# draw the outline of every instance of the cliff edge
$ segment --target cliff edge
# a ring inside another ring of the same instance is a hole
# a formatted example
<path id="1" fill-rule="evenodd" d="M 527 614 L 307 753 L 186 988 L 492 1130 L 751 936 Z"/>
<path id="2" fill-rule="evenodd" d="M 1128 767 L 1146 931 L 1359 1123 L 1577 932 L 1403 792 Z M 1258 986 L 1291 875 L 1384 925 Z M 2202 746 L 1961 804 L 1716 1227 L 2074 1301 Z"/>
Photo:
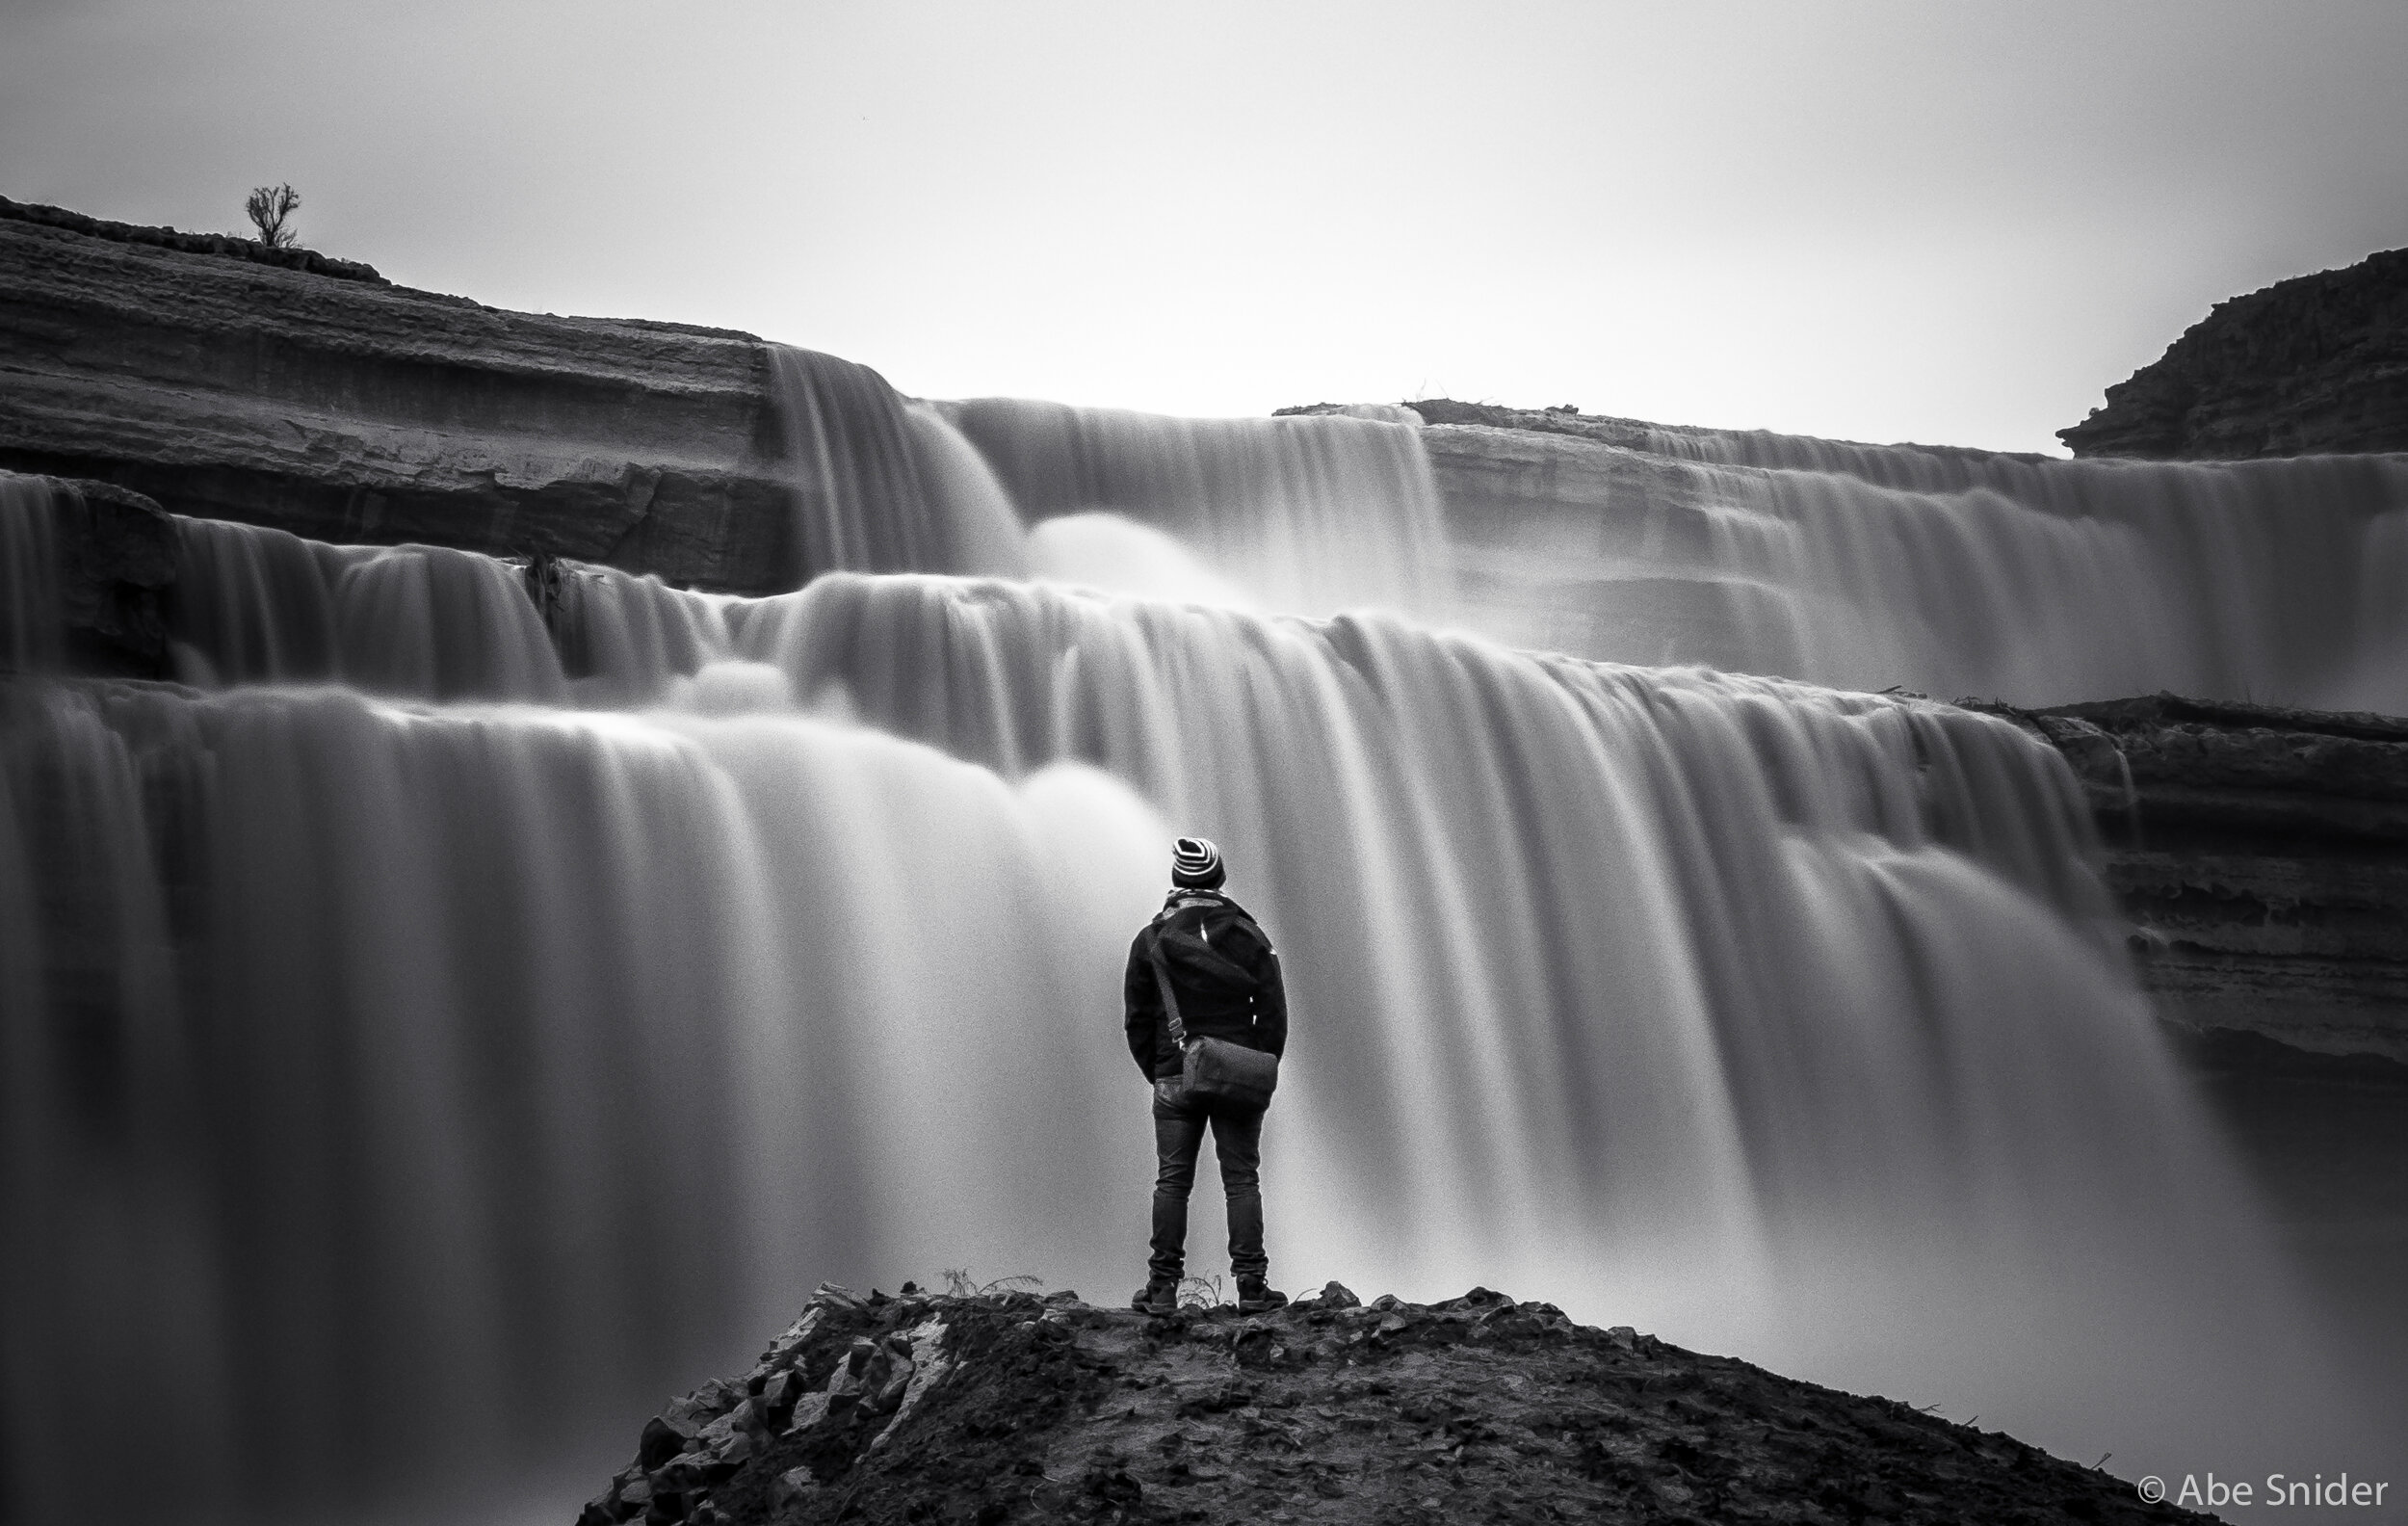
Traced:
<path id="1" fill-rule="evenodd" d="M 2106 390 L 2106 404 L 2080 424 L 2056 433 L 2077 457 L 2106 456 L 2177 460 L 2229 460 L 2311 454 L 2408 451 L 2408 249 L 2379 252 L 2351 267 L 2298 276 L 2219 303 L 2172 344 L 2161 358 Z"/>
<path id="2" fill-rule="evenodd" d="M 504 555 L 542 552 L 660 574 L 671 581 L 746 592 L 794 586 L 793 473 L 782 467 L 766 345 L 750 334 L 677 325 L 512 312 L 388 283 L 367 267 L 230 238 L 109 224 L 54 208 L 0 201 L 0 469 L 115 484 L 180 514 L 265 525 L 337 543 L 430 542 Z"/>

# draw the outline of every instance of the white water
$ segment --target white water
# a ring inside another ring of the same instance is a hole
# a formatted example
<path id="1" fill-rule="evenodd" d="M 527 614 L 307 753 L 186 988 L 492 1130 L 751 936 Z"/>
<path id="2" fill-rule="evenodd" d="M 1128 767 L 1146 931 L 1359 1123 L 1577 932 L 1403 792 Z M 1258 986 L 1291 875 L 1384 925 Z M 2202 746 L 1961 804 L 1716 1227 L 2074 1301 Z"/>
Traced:
<path id="1" fill-rule="evenodd" d="M 1266 1146 L 1276 1275 L 1431 1297 L 1481 1282 L 1839 1385 L 1883 1391 L 2133 1470 L 2191 1458 L 2373 1465 L 2261 1223 L 2167 1063 L 2105 917 L 2081 800 L 2056 755 L 1997 721 L 1942 707 L 1705 671 L 1619 669 L 1513 652 L 1374 614 L 1317 622 L 993 579 L 841 574 L 770 600 L 696 595 L 603 568 L 571 567 L 548 627 L 511 566 L 432 547 L 341 548 L 190 520 L 170 618 L 180 686 L 13 682 L 0 697 L 0 970 L 5 1217 L 41 1255 L 10 1257 L 0 1325 L 11 1453 L 65 1460 L 24 1473 L 27 1520 L 143 1518 L 163 1491 L 232 1518 L 405 1500 L 432 1475 L 493 1481 L 593 1444 L 614 1463 L 659 1395 L 734 1363 L 821 1277 L 894 1283 L 965 1262 L 1115 1297 L 1139 1276 L 1148 1180 L 1143 1095 L 1117 1035 L 1120 958 L 1156 900 L 1172 829 L 1217 836 L 1286 958 L 1297 1020 L 1293 1065 Z M 819 424 L 812 449 L 917 472 L 939 530 L 1006 568 L 1267 608 L 1328 608 L 1348 588 L 1428 609 L 1434 506 L 1410 431 L 1378 420 L 1280 420 L 1262 430 L 985 403 Z M 877 547 L 889 482 L 823 520 L 831 557 L 951 559 L 956 549 Z M 39 589 L 42 510 L 0 500 L 0 589 Z M 159 1466 L 129 1469 L 90 1415 L 140 1381 Z"/>
<path id="2" fill-rule="evenodd" d="M 980 453 L 934 407 L 903 399 L 870 367 L 821 353 L 777 344 L 767 349 L 777 460 L 790 475 L 794 501 L 795 582 L 829 570 L 929 570 L 1020 575 L 1027 570 L 1022 526 L 1011 501 Z"/>
<path id="3" fill-rule="evenodd" d="M 54 539 L 54 490 L 48 479 L 0 472 L 0 671 L 43 671 L 56 668 L 62 657 L 63 636 Z"/>
<path id="4" fill-rule="evenodd" d="M 1983 696 L 2037 704 L 2161 691 L 2318 707 L 2408 711 L 2408 458 L 2373 456 L 2220 463 L 2081 460 L 1649 426 L 1607 435 L 1686 464 L 1678 484 L 1637 471 L 1549 530 L 1454 526 L 1540 588 L 1570 576 L 1582 590 L 1568 613 L 1556 592 L 1487 612 L 1492 635 L 1628 661 L 1697 661 L 1839 687 Z M 808 466 L 799 522 L 809 569 L 984 571 L 1120 592 L 1317 616 L 1374 606 L 1443 623 L 1475 618 L 1455 598 L 1447 514 L 1408 409 L 1369 406 L 1341 416 L 1190 420 L 1012 399 L 906 405 L 866 367 L 783 348 L 774 352 L 788 458 Z"/>
<path id="5" fill-rule="evenodd" d="M 1114 1296 L 1138 1274 L 1149 1167 L 1139 1087 L 1116 1032 L 1119 960 L 1156 898 L 1172 824 L 1217 836 L 1286 956 L 1297 1019 L 1289 1084 L 1268 1142 L 1273 1255 L 1284 1278 L 1434 1297 L 1479 1281 L 1827 1381 L 1934 1403 L 2072 1452 L 2242 1457 L 2347 1419 L 2248 1202 L 2173 1076 L 2102 918 L 2081 800 L 2055 754 L 1983 716 L 1758 680 L 1525 656 L 1374 616 L 1313 623 L 983 581 L 839 574 L 774 600 L 710 598 L 574 568 L 553 651 L 510 568 L 458 553 L 334 551 L 266 533 L 192 524 L 176 627 L 190 675 L 270 671 L 286 686 L 15 685 L 0 772 L 0 917 L 11 1013 L 6 1219 L 45 1253 L 9 1262 L 10 1434 L 72 1465 L 34 1473 L 28 1519 L 140 1517 L 168 1484 L 236 1514 L 404 1496 L 430 1469 L 496 1480 L 601 1433 L 619 1451 L 642 1404 L 739 1356 L 821 1276 L 892 1283 L 967 1261 Z M 150 1399 L 163 1471 L 97 1469 L 117 1443 L 82 1421 L 133 1369 Z"/>
<path id="6" fill-rule="evenodd" d="M 1413 427 L 1391 419 L 1318 416 L 1265 418 L 1185 419 L 1015 399 L 984 399 L 936 405 L 991 465 L 1024 523 L 1033 525 L 1065 515 L 1115 514 L 1177 539 L 1219 579 L 1247 590 L 1269 609 L 1317 616 L 1371 605 L 1438 617 L 1448 612 L 1440 509 L 1429 467 Z M 1077 569 L 1093 581 L 1105 570 L 1088 562 Z"/>
<path id="7" fill-rule="evenodd" d="M 2400 636 L 2408 575 L 2399 551 L 2408 522 L 2408 458 L 2370 456 L 2217 463 L 2066 460 L 1906 446 L 1877 447 L 1774 434 L 1648 428 L 1645 449 L 1695 464 L 1681 491 L 1706 507 L 1598 502 L 1597 516 L 1654 517 L 1644 546 L 1621 558 L 1594 596 L 1601 611 L 1626 601 L 1630 578 L 1688 580 L 1678 618 L 1621 635 L 1606 648 L 1679 656 L 1707 645 L 1728 665 L 1854 689 L 1891 686 L 2045 704 L 2160 691 L 2311 706 L 2408 712 L 2408 651 Z"/>

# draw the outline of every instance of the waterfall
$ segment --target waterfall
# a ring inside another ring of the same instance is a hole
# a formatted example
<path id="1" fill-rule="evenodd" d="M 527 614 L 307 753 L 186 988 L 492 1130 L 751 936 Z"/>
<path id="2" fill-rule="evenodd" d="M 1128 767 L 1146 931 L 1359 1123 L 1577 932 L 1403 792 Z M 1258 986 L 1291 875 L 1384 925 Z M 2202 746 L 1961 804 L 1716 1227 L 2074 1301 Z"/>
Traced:
<path id="1" fill-rule="evenodd" d="M 1864 445 L 1759 433 L 1723 433 L 1645 426 L 1597 435 L 1682 464 L 1672 475 L 1634 469 L 1635 502 L 1588 504 L 1592 514 L 1644 520 L 1646 534 L 1603 558 L 1589 600 L 1614 632 L 1584 645 L 1594 653 L 1657 660 L 1697 659 L 1835 685 L 2001 697 L 2032 705 L 2159 691 L 2321 707 L 2408 711 L 2408 667 L 2396 662 L 2398 617 L 2408 587 L 2396 548 L 2408 513 L 2408 457 L 2364 456 L 2238 462 L 2064 461 L 1954 449 Z"/>
<path id="2" fill-rule="evenodd" d="M 902 399 L 875 370 L 855 362 L 789 346 L 769 347 L 770 387 L 778 456 L 793 471 L 798 581 L 829 569 L 1014 572 L 1021 570 L 1020 526 L 974 451 L 935 410 Z"/>
<path id="3" fill-rule="evenodd" d="M 59 666 L 64 632 L 59 592 L 59 572 L 55 545 L 54 488 L 48 479 L 0 472 L 0 671 L 46 671 Z"/>
<path id="4" fill-rule="evenodd" d="M 1287 962 L 1296 1032 L 1266 1164 L 1277 1275 L 1430 1297 L 1480 1281 L 1830 1383 L 1936 1403 L 2073 1455 L 2215 1457 L 2219 1468 L 2374 1456 L 2251 1198 L 2170 1063 L 2120 951 L 2081 794 L 2056 753 L 1991 717 L 1818 683 L 2055 699 L 2154 690 L 2408 709 L 2408 459 L 2374 457 L 2214 465 L 2078 462 L 1663 429 L 1601 444 L 1646 490 L 1564 500 L 1579 553 L 1524 547 L 1605 612 L 1587 652 L 1680 659 L 1701 629 L 1729 671 L 1616 666 L 1446 632 L 1468 545 L 1413 425 L 1396 412 L 1189 421 L 1008 400 L 920 404 L 851 362 L 778 348 L 770 448 L 795 467 L 796 593 L 743 599 L 583 564 L 524 566 L 439 546 L 335 547 L 259 528 L 179 519 L 180 574 L 164 600 L 174 683 L 62 678 L 61 487 L 0 473 L 0 1218 L 23 1246 L 0 1274 L 0 1428 L 27 1522 L 474 1513 L 535 1468 L 616 1455 L 658 1396 L 736 1362 L 821 1277 L 888 1284 L 966 1261 L 1112 1298 L 1139 1275 L 1148 1180 L 1143 1098 L 1117 1037 L 1120 959 L 1158 898 L 1171 832 L 1213 834 Z M 92 1419 L 139 1386 L 152 1441 L 141 1467 Z"/>
<path id="5" fill-rule="evenodd" d="M 939 405 L 992 467 L 1026 523 L 1109 514 L 1171 536 L 1218 575 L 1275 610 L 1312 616 L 1373 605 L 1428 615 L 1446 614 L 1442 521 L 1436 489 L 1415 430 L 1404 423 L 1341 416 L 1187 419 L 1014 399 L 984 399 Z M 1075 544 L 1060 547 L 1081 571 L 1093 571 Z"/>
<path id="6" fill-rule="evenodd" d="M 1009 399 L 930 404 L 903 399 L 867 366 L 776 345 L 769 351 L 779 458 L 794 466 L 798 564 L 803 577 L 830 570 L 962 572 L 1039 577 L 1057 583 L 1316 615 L 1371 605 L 1438 616 L 1447 612 L 1441 513 L 1426 457 L 1403 408 L 1363 410 L 1377 415 L 1192 420 Z"/>
<path id="7" fill-rule="evenodd" d="M 1433 1297 L 1479 1281 L 1833 1383 L 1902 1394 L 2063 1449 L 2245 1459 L 2349 1422 L 2249 1199 L 2174 1073 L 2116 947 L 2080 790 L 2057 755 L 1999 720 L 1932 704 L 1695 670 L 1647 671 L 1515 651 L 1376 613 L 1311 620 L 973 577 L 840 572 L 771 599 L 698 594 L 576 566 L 541 614 L 518 567 L 459 552 L 322 547 L 267 531 L 188 523 L 171 623 L 181 684 L 15 679 L 0 689 L 1 1218 L 40 1255 L 8 1257 L 6 1427 L 29 1521 L 155 1518 L 162 1499 L 233 1520 L 409 1504 L 428 1477 L 492 1482 L 592 1443 L 612 1457 L 658 1395 L 734 1363 L 823 1276 L 889 1285 L 965 1261 L 1113 1298 L 1139 1275 L 1150 1171 L 1143 1093 L 1117 1033 L 1121 959 L 1159 899 L 1170 832 L 1209 832 L 1284 954 L 1296 1020 L 1286 1087 L 1265 1143 L 1278 1275 Z M 128 1467 L 99 1414 L 139 1381 L 156 1467 Z"/>
<path id="8" fill-rule="evenodd" d="M 431 698 L 557 698 L 562 694 L 562 667 L 537 609 L 524 596 L 516 570 L 491 557 L 438 546 L 331 546 L 260 527 L 178 517 L 176 524 L 182 571 L 170 592 L 167 622 L 179 675 L 195 683 L 343 681 L 373 692 Z"/>

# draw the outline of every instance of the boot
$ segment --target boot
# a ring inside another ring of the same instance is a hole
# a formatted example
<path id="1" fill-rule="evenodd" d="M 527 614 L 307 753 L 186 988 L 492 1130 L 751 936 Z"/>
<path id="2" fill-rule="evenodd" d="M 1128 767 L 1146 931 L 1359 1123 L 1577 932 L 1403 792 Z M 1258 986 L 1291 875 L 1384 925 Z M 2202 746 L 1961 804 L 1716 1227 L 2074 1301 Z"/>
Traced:
<path id="1" fill-rule="evenodd" d="M 1286 1306 L 1291 1302 L 1287 1294 L 1269 1288 L 1265 1277 L 1240 1277 L 1237 1282 L 1239 1298 L 1238 1307 L 1242 1313 L 1265 1312 Z"/>
<path id="2" fill-rule="evenodd" d="M 1153 1278 L 1132 1298 L 1131 1306 L 1134 1310 L 1153 1315 L 1165 1315 L 1175 1312 L 1178 1306 L 1179 1282 L 1165 1278 Z"/>

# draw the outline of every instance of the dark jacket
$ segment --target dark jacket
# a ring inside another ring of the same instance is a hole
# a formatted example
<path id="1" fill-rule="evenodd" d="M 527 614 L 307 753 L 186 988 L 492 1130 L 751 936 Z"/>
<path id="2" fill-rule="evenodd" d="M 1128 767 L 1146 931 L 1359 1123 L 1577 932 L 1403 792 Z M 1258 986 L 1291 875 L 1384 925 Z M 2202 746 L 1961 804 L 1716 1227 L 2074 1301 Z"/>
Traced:
<path id="1" fill-rule="evenodd" d="M 1174 889 L 1162 911 L 1133 941 L 1124 978 L 1125 1029 L 1131 1054 L 1151 1080 L 1180 1075 L 1185 1060 L 1171 1039 L 1152 960 L 1156 940 L 1168 929 L 1175 934 L 1164 953 L 1189 1038 L 1213 1036 L 1277 1056 L 1283 1053 L 1287 1033 L 1287 1013 L 1279 961 L 1268 935 L 1237 902 L 1215 890 Z M 1211 955 L 1190 952 L 1198 938 Z"/>

